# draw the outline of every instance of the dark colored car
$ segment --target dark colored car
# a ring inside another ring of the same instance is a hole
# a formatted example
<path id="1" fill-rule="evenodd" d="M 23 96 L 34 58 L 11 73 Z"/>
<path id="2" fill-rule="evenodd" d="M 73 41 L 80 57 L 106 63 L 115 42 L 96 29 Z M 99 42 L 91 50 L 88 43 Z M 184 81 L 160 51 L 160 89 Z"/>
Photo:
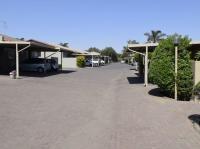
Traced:
<path id="1" fill-rule="evenodd" d="M 25 71 L 32 71 L 39 72 L 41 73 L 46 72 L 50 70 L 51 70 L 51 66 L 47 59 L 41 58 L 32 58 L 34 59 L 30 59 L 26 60 L 20 64 L 20 70 Z"/>

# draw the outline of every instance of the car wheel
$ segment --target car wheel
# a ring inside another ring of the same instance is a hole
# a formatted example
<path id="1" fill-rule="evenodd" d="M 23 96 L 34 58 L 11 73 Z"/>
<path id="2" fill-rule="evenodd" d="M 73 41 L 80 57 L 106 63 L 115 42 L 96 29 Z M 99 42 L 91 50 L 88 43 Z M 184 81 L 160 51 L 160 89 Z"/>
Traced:
<path id="1" fill-rule="evenodd" d="M 42 73 L 44 72 L 44 68 L 39 67 L 38 69 L 37 67 L 37 72 Z"/>
<path id="2" fill-rule="evenodd" d="M 58 72 L 58 68 L 54 68 L 53 70 L 54 72 Z"/>

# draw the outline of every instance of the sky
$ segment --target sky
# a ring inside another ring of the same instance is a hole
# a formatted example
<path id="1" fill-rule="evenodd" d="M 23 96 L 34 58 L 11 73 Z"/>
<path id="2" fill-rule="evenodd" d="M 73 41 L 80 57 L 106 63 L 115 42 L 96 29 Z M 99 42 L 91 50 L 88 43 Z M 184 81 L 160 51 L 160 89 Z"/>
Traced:
<path id="1" fill-rule="evenodd" d="M 112 46 L 116 51 L 120 52 L 127 43 L 128 40 L 135 40 L 143 44 L 146 40 L 144 33 L 153 30 L 160 30 L 169 35 L 174 33 L 178 33 L 183 35 L 187 35 L 194 40 L 200 40 L 200 0 L 120 0 L 0 0 L 0 32 L 15 37 L 29 39 L 31 38 L 47 42 L 54 43 L 67 42 L 71 48 L 86 50 L 90 47 L 96 47 L 100 49 Z"/>

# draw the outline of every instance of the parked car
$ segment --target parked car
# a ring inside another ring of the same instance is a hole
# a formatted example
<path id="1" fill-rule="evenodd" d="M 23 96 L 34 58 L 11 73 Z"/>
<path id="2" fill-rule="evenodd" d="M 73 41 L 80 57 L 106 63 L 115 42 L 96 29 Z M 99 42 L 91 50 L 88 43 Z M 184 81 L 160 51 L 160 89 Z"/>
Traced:
<path id="1" fill-rule="evenodd" d="M 125 63 L 125 60 L 121 60 L 121 63 Z"/>
<path id="2" fill-rule="evenodd" d="M 103 65 L 105 65 L 105 61 L 104 60 L 100 60 L 100 64 Z"/>
<path id="3" fill-rule="evenodd" d="M 32 58 L 34 59 L 29 59 L 25 61 L 20 64 L 20 70 L 25 71 L 32 71 L 41 73 L 46 72 L 50 70 L 51 70 L 51 65 L 48 61 L 47 59 L 41 58 Z"/>
<path id="4" fill-rule="evenodd" d="M 92 66 L 92 64 L 95 68 L 95 66 L 99 66 L 100 65 L 100 61 L 97 59 L 90 60 L 92 59 L 88 60 L 86 60 L 85 65 L 88 66 Z"/>
<path id="5" fill-rule="evenodd" d="M 53 71 L 58 71 L 59 67 L 58 62 L 54 59 L 47 59 L 47 62 L 50 64 L 52 72 Z"/>
<path id="6" fill-rule="evenodd" d="M 94 66 L 99 66 L 100 63 L 98 59 L 95 59 L 91 60 L 91 62 L 93 65 Z"/>
<path id="7" fill-rule="evenodd" d="M 92 65 L 91 60 L 88 60 L 88 58 L 85 62 L 86 67 L 87 66 L 91 66 Z"/>

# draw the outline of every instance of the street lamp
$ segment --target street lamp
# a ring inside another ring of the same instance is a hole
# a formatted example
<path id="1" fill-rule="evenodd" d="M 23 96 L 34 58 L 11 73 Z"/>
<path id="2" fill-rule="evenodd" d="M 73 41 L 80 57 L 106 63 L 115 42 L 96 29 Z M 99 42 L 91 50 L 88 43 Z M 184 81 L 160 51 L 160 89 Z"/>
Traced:
<path id="1" fill-rule="evenodd" d="M 175 88 L 174 99 L 177 100 L 177 74 L 178 60 L 178 47 L 180 43 L 179 37 L 177 35 L 174 39 L 175 53 Z"/>

